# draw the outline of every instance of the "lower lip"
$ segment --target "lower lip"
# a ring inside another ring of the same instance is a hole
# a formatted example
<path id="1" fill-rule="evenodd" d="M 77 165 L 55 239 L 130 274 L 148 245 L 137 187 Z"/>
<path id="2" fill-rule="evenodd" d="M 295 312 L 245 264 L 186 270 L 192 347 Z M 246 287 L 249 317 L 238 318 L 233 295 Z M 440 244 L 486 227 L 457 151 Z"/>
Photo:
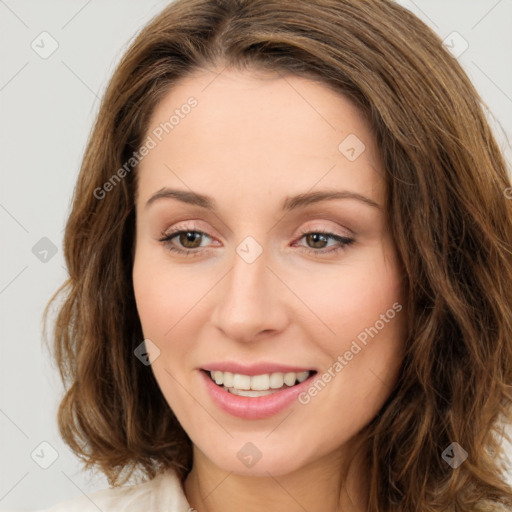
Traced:
<path id="1" fill-rule="evenodd" d="M 317 374 L 312 374 L 304 381 L 292 387 L 273 393 L 274 394 L 258 397 L 247 397 L 235 395 L 225 390 L 220 386 L 216 384 L 204 370 L 199 370 L 211 397 L 214 402 L 219 408 L 228 413 L 235 416 L 246 419 L 263 419 L 277 414 L 285 409 L 295 401 L 300 393 L 304 391 L 310 384 L 310 380 Z"/>

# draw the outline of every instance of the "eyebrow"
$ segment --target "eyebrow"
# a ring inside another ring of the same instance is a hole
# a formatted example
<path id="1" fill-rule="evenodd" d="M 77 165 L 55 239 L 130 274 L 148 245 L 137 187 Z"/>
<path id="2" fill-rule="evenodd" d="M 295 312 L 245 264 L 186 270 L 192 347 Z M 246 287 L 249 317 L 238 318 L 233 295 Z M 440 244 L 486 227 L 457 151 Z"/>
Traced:
<path id="1" fill-rule="evenodd" d="M 285 198 L 281 207 L 283 211 L 289 211 L 325 200 L 346 199 L 352 199 L 357 200 L 369 206 L 382 210 L 381 206 L 370 198 L 355 192 L 344 190 L 338 191 L 321 191 L 305 193 Z M 169 198 L 175 199 L 185 203 L 198 206 L 214 212 L 218 211 L 215 200 L 209 196 L 194 192 L 164 187 L 151 196 L 146 203 L 145 208 L 148 208 L 151 204 L 160 199 Z"/>

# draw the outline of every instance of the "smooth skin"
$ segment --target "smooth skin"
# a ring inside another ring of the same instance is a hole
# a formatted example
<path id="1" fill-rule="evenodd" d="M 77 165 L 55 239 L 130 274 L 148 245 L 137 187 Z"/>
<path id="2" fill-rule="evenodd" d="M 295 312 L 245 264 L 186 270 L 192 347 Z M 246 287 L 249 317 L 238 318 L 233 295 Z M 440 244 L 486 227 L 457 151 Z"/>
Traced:
<path id="1" fill-rule="evenodd" d="M 195 72 L 175 85 L 154 110 L 146 137 L 193 96 L 198 102 L 140 162 L 136 203 L 136 242 L 132 281 L 144 336 L 155 344 L 149 348 L 152 371 L 165 398 L 194 444 L 194 464 L 183 489 L 191 506 L 199 512 L 262 511 L 364 511 L 368 497 L 368 478 L 354 449 L 354 437 L 373 419 L 390 394 L 402 363 L 406 312 L 401 268 L 385 211 L 386 192 L 383 168 L 371 128 L 351 101 L 321 83 L 291 75 L 274 75 L 220 68 Z M 211 400 L 198 369 L 213 361 L 235 361 L 245 364 L 266 361 L 319 369 L 319 376 L 346 352 L 359 334 L 374 324 L 397 302 L 403 307 L 307 405 L 296 402 L 275 416 L 256 420 L 241 419 L 219 409 Z M 362 195 L 377 205 L 354 198 L 329 199 L 284 211 L 280 208 L 287 197 L 310 192 L 343 190 Z M 146 202 L 163 187 L 209 195 L 217 206 L 216 212 L 169 197 Z M 338 147 L 350 133 L 355 135 L 367 148 L 353 161 Z M 250 264 L 236 250 L 247 237 L 252 237 L 263 252 Z M 259 462 L 248 468 L 236 455 L 248 441 L 262 453 Z M 161 242 L 162 236 L 178 229 L 194 232 Z M 302 233 L 327 233 L 354 240 L 347 245 L 327 236 Z M 171 246 L 189 254 L 170 251 Z M 349 470 L 343 479 L 342 468 Z"/>

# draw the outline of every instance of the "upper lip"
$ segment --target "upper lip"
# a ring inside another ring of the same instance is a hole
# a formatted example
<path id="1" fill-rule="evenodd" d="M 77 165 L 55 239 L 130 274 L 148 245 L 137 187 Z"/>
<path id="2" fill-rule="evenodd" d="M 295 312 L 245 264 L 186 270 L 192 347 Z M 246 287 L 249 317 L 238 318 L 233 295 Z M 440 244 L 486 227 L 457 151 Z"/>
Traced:
<path id="1" fill-rule="evenodd" d="M 292 372 L 299 373 L 307 371 L 316 371 L 315 369 L 299 366 L 291 366 L 278 363 L 266 362 L 255 363 L 248 365 L 241 364 L 236 362 L 224 361 L 226 362 L 213 362 L 201 367 L 203 370 L 210 371 L 217 371 L 228 372 L 250 376 L 275 373 L 287 373 Z"/>

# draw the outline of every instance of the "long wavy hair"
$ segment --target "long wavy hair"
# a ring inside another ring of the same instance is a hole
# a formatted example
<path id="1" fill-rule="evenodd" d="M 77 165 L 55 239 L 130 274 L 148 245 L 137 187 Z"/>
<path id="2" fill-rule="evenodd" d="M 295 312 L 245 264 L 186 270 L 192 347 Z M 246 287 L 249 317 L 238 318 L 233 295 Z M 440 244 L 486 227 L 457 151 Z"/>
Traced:
<path id="1" fill-rule="evenodd" d="M 194 71 L 216 67 L 291 73 L 323 83 L 353 101 L 372 126 L 385 166 L 390 224 L 406 279 L 407 331 L 406 349 L 398 381 L 385 404 L 361 434 L 370 488 L 368 511 L 471 511 L 488 504 L 512 506 L 512 491 L 504 475 L 503 426 L 512 423 L 512 216 L 511 185 L 504 158 L 486 119 L 486 106 L 456 59 L 443 47 L 441 39 L 415 15 L 390 0 L 177 0 L 169 5 L 142 29 L 121 59 L 106 89 L 81 165 L 62 245 L 70 278 L 53 295 L 44 311 L 45 340 L 50 306 L 62 295 L 54 321 L 52 355 L 66 388 L 58 412 L 58 427 L 64 440 L 89 468 L 98 467 L 113 487 L 125 483 L 135 470 L 150 479 L 166 469 L 176 470 L 182 482 L 192 467 L 192 443 L 166 402 L 151 371 L 134 356 L 134 349 L 144 340 L 135 302 L 131 276 L 134 250 L 136 165 L 103 197 L 97 193 L 139 148 L 156 105 L 177 81 Z M 468 453 L 468 458 L 455 470 L 443 460 L 442 452 L 455 441 Z"/>

